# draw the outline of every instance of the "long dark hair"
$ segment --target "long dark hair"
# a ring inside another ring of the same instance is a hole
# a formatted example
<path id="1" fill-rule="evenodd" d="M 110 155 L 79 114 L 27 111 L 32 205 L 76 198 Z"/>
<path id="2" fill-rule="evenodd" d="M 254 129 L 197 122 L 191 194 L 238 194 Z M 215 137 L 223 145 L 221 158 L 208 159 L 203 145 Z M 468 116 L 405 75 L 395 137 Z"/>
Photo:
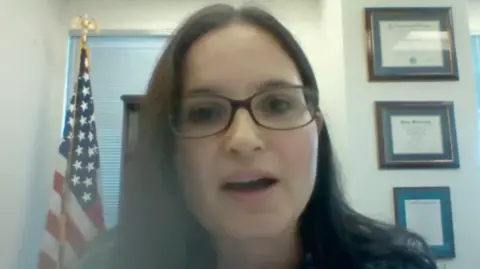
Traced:
<path id="1" fill-rule="evenodd" d="M 215 268 L 216 254 L 211 245 L 207 234 L 187 209 L 176 179 L 173 161 L 175 138 L 168 124 L 172 105 L 178 103 L 182 86 L 182 67 L 185 56 L 194 42 L 210 31 L 237 22 L 248 23 L 265 30 L 273 35 L 296 64 L 304 84 L 309 88 L 317 89 L 314 73 L 303 51 L 288 30 L 272 16 L 266 12 L 254 7 L 247 7 L 236 9 L 227 5 L 215 5 L 200 10 L 188 19 L 174 34 L 154 70 L 147 93 L 140 107 L 140 119 L 139 142 L 131 166 L 125 169 L 132 172 L 126 175 L 122 187 L 116 249 L 114 268 L 165 269 L 201 268 L 210 269 Z M 366 262 L 379 262 L 392 260 L 416 264 L 421 268 L 434 268 L 434 264 L 427 254 L 408 246 L 405 242 L 412 239 L 426 246 L 420 237 L 402 230 L 372 220 L 357 213 L 346 204 L 335 173 L 332 150 L 327 127 L 323 124 L 319 139 L 318 158 L 316 182 L 312 196 L 299 221 L 300 233 L 304 251 L 311 255 L 316 268 L 362 268 Z"/>

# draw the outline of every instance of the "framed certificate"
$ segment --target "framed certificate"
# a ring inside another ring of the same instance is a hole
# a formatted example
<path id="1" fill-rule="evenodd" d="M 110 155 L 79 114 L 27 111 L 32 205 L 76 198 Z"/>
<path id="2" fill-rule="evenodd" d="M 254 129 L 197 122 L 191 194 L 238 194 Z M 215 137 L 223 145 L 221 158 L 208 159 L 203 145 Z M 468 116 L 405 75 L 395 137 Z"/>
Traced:
<path id="1" fill-rule="evenodd" d="M 382 169 L 423 168 L 459 168 L 459 160 L 455 127 L 454 110 L 452 102 L 375 102 L 375 109 L 379 166 Z"/>
<path id="2" fill-rule="evenodd" d="M 365 13 L 367 44 L 369 81 L 420 81 L 443 80 L 459 80 L 455 47 L 451 8 L 438 8 L 366 8 Z"/>
<path id="3" fill-rule="evenodd" d="M 450 192 L 449 187 L 402 187 L 400 188 L 394 188 L 394 199 L 395 221 L 398 226 L 406 229 L 423 237 L 434 256 L 439 259 L 444 258 L 455 258 L 455 249 L 452 216 Z"/>

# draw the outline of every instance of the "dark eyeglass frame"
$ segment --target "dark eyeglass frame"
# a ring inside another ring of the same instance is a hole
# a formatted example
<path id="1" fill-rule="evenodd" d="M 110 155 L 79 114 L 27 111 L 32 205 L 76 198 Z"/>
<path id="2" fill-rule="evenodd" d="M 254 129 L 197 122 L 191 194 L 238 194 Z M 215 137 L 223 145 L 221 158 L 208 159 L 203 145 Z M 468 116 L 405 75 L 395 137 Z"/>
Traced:
<path id="1" fill-rule="evenodd" d="M 229 129 L 233 121 L 238 110 L 242 108 L 246 110 L 256 125 L 265 128 L 265 129 L 282 131 L 298 129 L 304 127 L 312 122 L 321 114 L 317 104 L 316 106 L 311 103 L 316 99 L 316 92 L 308 87 L 302 86 L 284 86 L 280 89 L 289 90 L 302 90 L 304 95 L 307 109 L 311 116 L 311 119 L 305 123 L 291 128 L 272 128 L 260 123 L 253 112 L 252 105 L 252 101 L 254 98 L 267 92 L 274 92 L 279 89 L 260 91 L 247 98 L 242 100 L 234 99 L 218 94 L 213 94 L 210 96 L 227 100 L 231 107 L 230 115 L 228 121 L 223 128 L 215 132 L 206 135 L 196 136 L 192 136 L 184 135 L 177 131 L 175 127 L 173 116 L 171 113 L 169 117 L 169 123 L 172 130 L 175 135 L 183 139 L 198 139 L 216 135 Z"/>

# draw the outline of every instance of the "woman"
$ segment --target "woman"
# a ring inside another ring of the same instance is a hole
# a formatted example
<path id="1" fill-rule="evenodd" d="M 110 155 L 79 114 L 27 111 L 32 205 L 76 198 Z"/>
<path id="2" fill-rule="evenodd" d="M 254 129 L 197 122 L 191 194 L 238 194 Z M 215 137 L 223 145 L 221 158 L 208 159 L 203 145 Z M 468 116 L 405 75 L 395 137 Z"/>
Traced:
<path id="1" fill-rule="evenodd" d="M 123 196 L 115 246 L 112 252 L 111 268 L 177 269 L 181 268 L 230 269 L 271 268 L 275 269 L 308 268 L 326 269 L 367 268 L 423 269 L 436 267 L 426 250 L 424 241 L 415 235 L 399 229 L 373 221 L 353 211 L 345 202 L 336 179 L 329 134 L 318 105 L 318 93 L 314 74 L 302 50 L 289 32 L 272 16 L 256 8 L 235 9 L 226 5 L 216 5 L 202 9 L 187 20 L 174 35 L 154 71 L 141 111 L 140 143 L 129 180 L 121 186 L 127 195 Z M 411 247 L 408 242 L 421 243 L 421 248 Z"/>

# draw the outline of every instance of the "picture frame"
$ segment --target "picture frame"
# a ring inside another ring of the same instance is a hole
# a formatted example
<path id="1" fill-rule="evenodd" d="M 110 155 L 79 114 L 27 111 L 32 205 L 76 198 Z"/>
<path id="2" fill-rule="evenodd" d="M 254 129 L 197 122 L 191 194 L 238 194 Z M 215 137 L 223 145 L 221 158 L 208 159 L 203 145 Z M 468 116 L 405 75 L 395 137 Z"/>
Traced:
<path id="1" fill-rule="evenodd" d="M 367 41 L 367 47 L 368 77 L 370 82 L 377 81 L 441 81 L 449 80 L 454 81 L 459 80 L 459 76 L 451 7 L 437 7 L 397 8 L 365 8 L 365 22 Z"/>
<path id="2" fill-rule="evenodd" d="M 456 132 L 453 102 L 445 101 L 377 101 L 375 104 L 375 113 L 377 141 L 378 165 L 380 169 L 455 169 L 460 167 L 460 163 L 458 149 Z"/>
<path id="3" fill-rule="evenodd" d="M 455 258 L 455 247 L 450 188 L 445 186 L 439 186 L 437 187 L 397 187 L 393 189 L 395 220 L 397 226 L 413 232 L 423 237 L 428 245 L 429 249 L 436 259 L 450 259 Z"/>

